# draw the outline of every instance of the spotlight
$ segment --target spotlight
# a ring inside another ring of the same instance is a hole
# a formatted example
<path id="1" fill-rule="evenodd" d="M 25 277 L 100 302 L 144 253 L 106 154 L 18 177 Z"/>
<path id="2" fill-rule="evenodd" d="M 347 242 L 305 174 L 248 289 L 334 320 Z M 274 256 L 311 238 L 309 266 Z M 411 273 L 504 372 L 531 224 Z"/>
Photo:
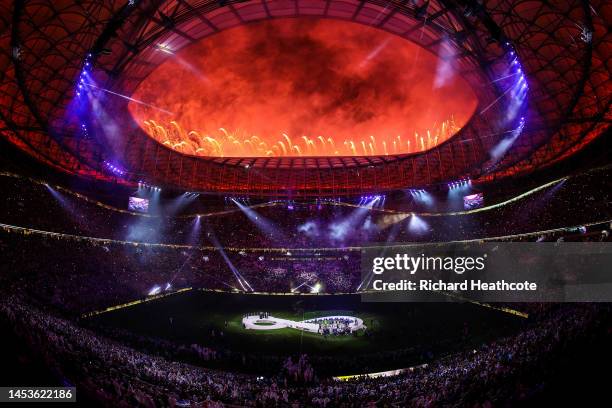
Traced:
<path id="1" fill-rule="evenodd" d="M 171 55 L 174 55 L 174 53 L 170 47 L 164 44 L 158 44 L 156 47 L 158 50 Z"/>
<path id="2" fill-rule="evenodd" d="M 168 114 L 172 115 L 173 113 L 167 110 L 147 103 L 113 91 L 108 89 L 103 88 L 96 85 L 90 81 L 86 82 L 83 84 L 90 88 L 96 89 L 100 91 L 134 102 Z"/>

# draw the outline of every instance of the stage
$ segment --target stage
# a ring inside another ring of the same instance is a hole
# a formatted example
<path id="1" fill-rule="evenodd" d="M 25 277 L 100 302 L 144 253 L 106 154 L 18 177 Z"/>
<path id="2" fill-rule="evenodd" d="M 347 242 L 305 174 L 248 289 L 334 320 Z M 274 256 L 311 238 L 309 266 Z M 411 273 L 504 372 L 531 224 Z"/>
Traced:
<path id="1" fill-rule="evenodd" d="M 242 320 L 243 327 L 248 330 L 274 330 L 286 328 L 290 328 L 302 331 L 313 333 L 324 334 L 324 330 L 328 327 L 338 328 L 342 325 L 343 332 L 352 333 L 359 330 L 366 329 L 362 319 L 350 316 L 330 316 L 322 317 L 300 321 L 278 318 L 266 313 L 258 313 L 244 316 Z"/>

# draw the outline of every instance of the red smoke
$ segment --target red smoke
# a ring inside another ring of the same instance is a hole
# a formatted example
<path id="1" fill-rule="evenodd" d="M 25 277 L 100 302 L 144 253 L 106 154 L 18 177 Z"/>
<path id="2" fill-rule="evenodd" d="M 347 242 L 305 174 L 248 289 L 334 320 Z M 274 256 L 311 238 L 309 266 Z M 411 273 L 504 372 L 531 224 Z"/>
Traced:
<path id="1" fill-rule="evenodd" d="M 133 97 L 175 113 L 168 115 L 131 102 L 129 109 L 140 125 L 149 118 L 167 127 L 170 121 L 175 121 L 185 130 L 182 135 L 156 136 L 159 140 L 185 153 L 205 155 L 215 155 L 207 147 L 195 152 L 201 136 L 209 135 L 224 144 L 224 156 L 262 156 L 286 133 L 296 145 L 304 134 L 314 140 L 320 135 L 326 140 L 332 138 L 336 147 L 322 142 L 309 152 L 303 142 L 300 148 L 303 155 L 351 155 L 350 151 L 344 151 L 344 140 L 353 140 L 357 147 L 357 154 L 362 154 L 361 141 L 374 144 L 375 154 L 384 154 L 382 144 L 384 139 L 388 153 L 422 151 L 421 141 L 414 138 L 415 131 L 425 138 L 425 148 L 433 147 L 435 134 L 442 122 L 454 119 L 455 127 L 462 127 L 469 119 L 477 106 L 477 100 L 469 85 L 459 77 L 448 73 L 448 64 L 444 65 L 436 56 L 408 41 L 380 30 L 358 24 L 334 20 L 301 18 L 263 21 L 234 28 L 209 37 L 185 49 L 161 65 L 138 87 Z M 224 128 L 241 142 L 256 134 L 265 145 L 259 153 L 237 145 L 233 148 L 219 128 Z M 436 78 L 440 83 L 442 65 L 446 82 L 440 87 L 435 88 Z M 438 137 L 438 144 L 451 136 L 452 131 Z M 428 145 L 426 132 L 429 128 L 432 134 Z M 199 135 L 185 136 L 191 130 L 197 131 Z M 179 137 L 189 142 L 179 144 Z"/>

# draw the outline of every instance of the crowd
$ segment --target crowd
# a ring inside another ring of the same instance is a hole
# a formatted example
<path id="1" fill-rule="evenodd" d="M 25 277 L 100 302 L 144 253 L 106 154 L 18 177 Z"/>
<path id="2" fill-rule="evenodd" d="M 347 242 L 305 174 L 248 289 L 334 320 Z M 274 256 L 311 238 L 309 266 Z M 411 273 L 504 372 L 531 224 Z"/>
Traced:
<path id="1" fill-rule="evenodd" d="M 359 252 L 339 249 L 326 256 L 311 252 L 289 257 L 280 252 L 276 253 L 257 251 L 226 251 L 180 248 L 161 246 L 131 245 L 109 242 L 103 243 L 92 241 L 61 238 L 36 233 L 26 234 L 0 229 L 0 251 L 3 255 L 5 272 L 0 278 L 0 282 L 27 290 L 30 294 L 56 307 L 77 313 L 83 313 L 169 291 L 191 287 L 231 291 L 236 290 L 246 291 L 307 293 L 318 287 L 321 292 L 332 293 L 354 292 L 360 282 L 359 265 Z"/>
<path id="2" fill-rule="evenodd" d="M 361 253 L 359 248 L 338 248 L 325 251 L 299 251 L 223 250 L 139 245 L 60 238 L 37 233 L 24 234 L 0 229 L 0 251 L 3 255 L 5 272 L 0 279 L 6 285 L 14 285 L 48 304 L 69 312 L 79 314 L 169 291 L 185 288 L 201 288 L 231 291 L 243 291 L 297 293 L 350 293 L 359 290 L 361 281 Z M 610 241 L 609 225 L 604 224 L 574 231 L 565 231 L 525 237 L 531 241 Z"/>
<path id="3" fill-rule="evenodd" d="M 205 246 L 220 246 L 226 248 L 298 248 L 345 247 L 392 242 L 438 242 L 506 236 L 580 225 L 612 219 L 611 192 L 612 168 L 602 168 L 574 176 L 504 205 L 486 211 L 455 215 L 411 215 L 413 200 L 410 196 L 393 204 L 393 208 L 402 208 L 407 212 L 400 214 L 386 213 L 374 210 L 361 210 L 351 206 L 329 202 L 316 205 L 312 203 L 297 203 L 290 208 L 278 202 L 253 209 L 252 215 L 243 212 L 230 202 L 230 207 L 219 206 L 209 209 L 213 215 L 198 219 L 180 210 L 179 202 L 168 198 L 159 211 L 149 216 L 120 212 L 68 192 L 24 178 L 0 175 L 0 184 L 5 198 L 0 204 L 0 223 L 69 234 L 127 241 Z M 451 198 L 432 192 L 432 199 L 442 202 Z M 127 207 L 127 194 L 124 200 Z"/>
<path id="4" fill-rule="evenodd" d="M 519 334 L 498 340 L 478 348 L 434 360 L 425 366 L 388 378 L 361 377 L 344 382 L 331 379 L 325 370 L 318 372 L 312 367 L 367 367 L 366 357 L 360 356 L 342 366 L 332 357 L 299 355 L 280 362 L 279 357 L 254 356 L 225 349 L 219 340 L 208 344 L 176 345 L 166 341 L 110 331 L 88 329 L 77 317 L 84 313 L 153 295 L 189 287 L 228 291 L 348 293 L 359 290 L 361 247 L 375 243 L 398 242 L 438 242 L 506 236 L 560 228 L 564 230 L 506 238 L 512 241 L 610 241 L 612 213 L 610 179 L 612 169 L 601 169 L 579 175 L 508 204 L 490 210 L 468 214 L 433 216 L 395 215 L 337 204 L 284 206 L 277 204 L 256 208 L 256 218 L 239 211 L 198 218 L 180 216 L 178 211 L 150 216 L 127 213 L 24 178 L 0 175 L 0 186 L 5 194 L 0 208 L 0 250 L 3 256 L 0 304 L 0 317 L 68 383 L 74 383 L 93 399 L 111 406 L 179 406 L 197 402 L 203 406 L 242 405 L 364 406 L 368 404 L 410 406 L 492 405 L 528 396 L 554 367 L 558 355 L 585 344 L 609 316 L 608 306 L 584 305 L 530 306 L 538 318 Z M 323 334 L 334 335 L 350 331 L 350 322 L 329 318 L 321 324 Z M 239 375 L 235 367 L 256 367 L 267 361 L 266 376 Z M 379 354 L 379 360 L 402 361 L 402 349 Z M 215 370 L 189 365 L 191 361 L 208 361 Z"/>
<path id="5" fill-rule="evenodd" d="M 87 330 L 68 320 L 43 311 L 16 295 L 4 294 L 0 299 L 0 318 L 8 321 L 25 341 L 41 354 L 42 358 L 60 374 L 66 383 L 76 385 L 82 393 L 108 406 L 177 406 L 197 403 L 201 406 L 216 407 L 224 403 L 243 406 L 364 406 L 370 404 L 412 406 L 487 406 L 517 402 L 528 397 L 554 369 L 559 356 L 569 353 L 576 347 L 586 347 L 594 336 L 612 334 L 604 330 L 610 318 L 609 306 L 588 304 L 560 305 L 551 308 L 533 325 L 514 336 L 499 339 L 480 348 L 451 355 L 420 368 L 406 370 L 397 376 L 372 378 L 365 376 L 346 381 L 317 377 L 304 355 L 285 361 L 277 376 L 264 377 L 243 375 L 225 371 L 209 370 L 140 352 Z"/>
<path id="6" fill-rule="evenodd" d="M 355 329 L 359 326 L 357 322 L 354 318 L 334 317 L 329 318 L 319 318 L 310 320 L 307 322 L 318 323 L 319 325 L 319 333 L 325 336 L 330 335 L 334 336 L 343 335 L 347 335 L 352 334 Z"/>

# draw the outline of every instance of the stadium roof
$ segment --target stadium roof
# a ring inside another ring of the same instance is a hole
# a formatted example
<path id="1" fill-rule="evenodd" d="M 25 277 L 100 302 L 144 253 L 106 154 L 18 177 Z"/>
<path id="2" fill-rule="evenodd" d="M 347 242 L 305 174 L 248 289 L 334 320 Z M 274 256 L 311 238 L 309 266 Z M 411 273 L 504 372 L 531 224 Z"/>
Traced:
<path id="1" fill-rule="evenodd" d="M 44 163 L 81 176 L 136 183 L 140 180 L 190 191 L 214 191 L 225 194 L 300 195 L 331 196 L 424 186 L 469 176 L 483 181 L 530 172 L 568 157 L 610 129 L 612 86 L 610 72 L 612 6 L 604 1 L 488 1 L 483 6 L 475 1 L 353 1 L 349 0 L 235 1 L 79 1 L 36 0 L 27 2 L 6 2 L 0 5 L 0 126 L 3 136 Z M 318 157 L 212 158 L 188 156 L 170 149 L 147 136 L 127 113 L 126 102 L 104 107 L 109 118 L 120 125 L 110 129 L 86 116 L 84 120 L 74 105 L 77 86 L 86 61 L 91 61 L 97 84 L 111 91 L 129 96 L 144 79 L 169 56 L 155 50 L 162 43 L 178 50 L 217 32 L 252 21 L 295 16 L 313 16 L 348 20 L 376 27 L 406 38 L 433 52 L 451 54 L 464 78 L 471 84 L 480 101 L 478 111 L 460 132 L 448 141 L 428 151 L 409 155 L 346 157 Z M 525 124 L 501 155 L 491 154 L 508 135 L 508 128 L 500 125 L 510 106 L 507 81 L 496 82 L 508 69 L 508 52 L 515 52 L 529 84 L 524 110 Z M 108 162 L 126 171 L 120 177 L 108 167 Z"/>

